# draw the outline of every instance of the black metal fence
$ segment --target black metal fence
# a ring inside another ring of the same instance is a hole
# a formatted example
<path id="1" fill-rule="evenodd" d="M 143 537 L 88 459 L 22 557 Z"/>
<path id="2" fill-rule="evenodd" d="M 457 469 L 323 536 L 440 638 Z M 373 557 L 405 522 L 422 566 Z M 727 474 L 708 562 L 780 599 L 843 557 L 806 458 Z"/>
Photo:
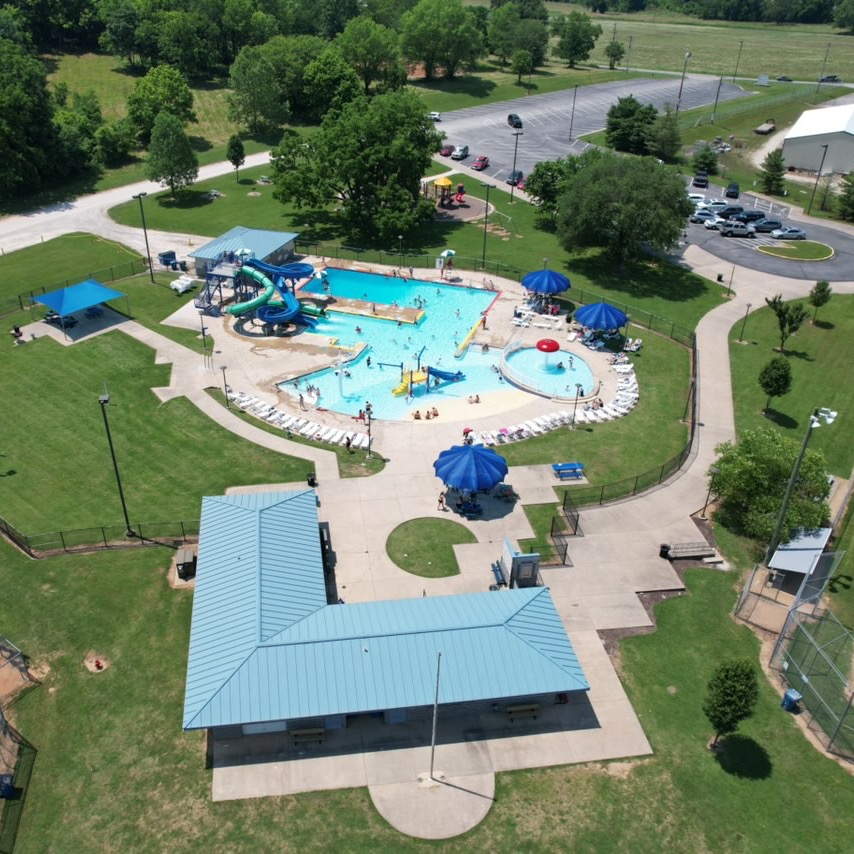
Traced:
<path id="1" fill-rule="evenodd" d="M 0 805 L 0 854 L 12 854 L 21 820 L 25 803 L 29 788 L 37 752 L 35 748 L 8 723 L 0 710 L 0 735 L 3 739 L 5 750 L 15 750 L 15 759 L 13 773 L 13 789 L 11 797 L 5 798 Z"/>
<path id="2" fill-rule="evenodd" d="M 29 309 L 34 298 L 45 293 L 75 284 L 83 279 L 92 278 L 102 282 L 111 282 L 137 275 L 147 270 L 147 262 L 143 259 L 135 259 L 127 262 L 80 275 L 21 293 L 14 297 L 0 301 L 0 316 L 5 316 Z"/>
<path id="3" fill-rule="evenodd" d="M 200 520 L 133 523 L 131 527 L 136 535 L 132 538 L 126 537 L 126 526 L 121 524 L 49 532 L 30 535 L 24 534 L 0 516 L 0 531 L 27 554 L 37 557 L 63 552 L 69 553 L 108 548 L 135 548 L 154 545 L 168 545 L 198 538 Z"/>

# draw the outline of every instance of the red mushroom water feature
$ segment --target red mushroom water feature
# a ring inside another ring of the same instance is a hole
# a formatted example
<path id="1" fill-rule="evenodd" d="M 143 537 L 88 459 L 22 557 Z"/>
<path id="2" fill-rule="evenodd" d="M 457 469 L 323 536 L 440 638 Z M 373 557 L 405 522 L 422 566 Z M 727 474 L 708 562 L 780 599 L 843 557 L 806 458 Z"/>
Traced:
<path id="1" fill-rule="evenodd" d="M 555 339 L 542 339 L 537 342 L 536 347 L 538 350 L 544 354 L 544 369 L 549 370 L 550 354 L 560 351 L 560 345 Z"/>

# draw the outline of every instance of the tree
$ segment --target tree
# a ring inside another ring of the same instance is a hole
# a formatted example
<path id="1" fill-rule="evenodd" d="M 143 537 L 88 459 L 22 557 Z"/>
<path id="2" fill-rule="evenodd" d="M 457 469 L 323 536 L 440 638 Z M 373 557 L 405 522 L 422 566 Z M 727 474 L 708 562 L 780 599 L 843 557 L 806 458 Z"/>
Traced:
<path id="1" fill-rule="evenodd" d="M 805 307 L 799 303 L 785 303 L 780 293 L 771 298 L 765 298 L 765 302 L 774 313 L 777 319 L 780 336 L 780 351 L 785 352 L 785 341 L 799 330 L 803 323 L 809 316 Z"/>
<path id="2" fill-rule="evenodd" d="M 511 70 L 517 77 L 517 84 L 521 84 L 522 76 L 532 71 L 533 65 L 531 54 L 529 51 L 522 49 L 514 52 L 511 61 Z"/>
<path id="3" fill-rule="evenodd" d="M 488 42 L 490 52 L 499 58 L 500 65 L 504 65 L 517 47 L 515 37 L 516 29 L 521 21 L 521 14 L 517 4 L 510 2 L 494 10 L 490 13 L 488 28 Z"/>
<path id="4" fill-rule="evenodd" d="M 345 60 L 336 42 L 330 45 L 310 64 L 306 68 L 303 82 L 306 98 L 313 106 L 308 116 L 319 122 L 329 110 L 339 110 L 347 103 L 357 98 L 362 91 L 362 83 L 353 67 Z"/>
<path id="5" fill-rule="evenodd" d="M 162 13 L 159 17 L 159 30 L 157 45 L 159 61 L 173 66 L 189 77 L 197 78 L 207 75 L 213 62 L 218 56 L 215 40 L 216 28 L 211 26 L 211 21 L 198 12 L 171 11 Z"/>
<path id="6" fill-rule="evenodd" d="M 120 119 L 115 121 L 106 123 L 97 128 L 94 137 L 96 148 L 96 159 L 98 163 L 110 167 L 116 167 L 127 161 L 134 144 L 134 131 L 128 119 Z"/>
<path id="7" fill-rule="evenodd" d="M 672 164 L 677 158 L 681 148 L 681 135 L 678 124 L 677 116 L 670 105 L 666 104 L 664 113 L 658 116 L 649 131 L 648 136 L 648 146 L 650 154 Z"/>
<path id="8" fill-rule="evenodd" d="M 716 745 L 721 737 L 734 733 L 741 722 L 751 717 L 758 699 L 759 689 L 755 668 L 748 659 L 725 659 L 716 667 L 708 684 L 707 696 L 703 704 L 703 711 L 716 733 L 711 747 Z"/>
<path id="9" fill-rule="evenodd" d="M 618 151 L 642 155 L 648 153 L 650 132 L 657 119 L 657 111 L 653 105 L 643 105 L 631 95 L 619 99 L 608 111 L 606 122 L 606 140 L 609 146 Z"/>
<path id="10" fill-rule="evenodd" d="M 383 69 L 397 60 L 399 52 L 398 37 L 394 31 L 377 23 L 368 17 L 357 17 L 350 20 L 336 41 L 341 53 L 352 66 L 363 82 L 365 94 L 369 92 L 371 83 L 381 79 Z"/>
<path id="11" fill-rule="evenodd" d="M 549 37 L 547 26 L 542 21 L 528 18 L 523 18 L 516 27 L 514 36 L 515 48 L 530 51 L 534 68 L 541 66 L 546 62 Z"/>
<path id="12" fill-rule="evenodd" d="M 784 178 L 786 170 L 785 162 L 783 155 L 782 148 L 778 148 L 768 153 L 764 159 L 760 173 L 760 179 L 762 186 L 764 192 L 775 195 L 782 195 L 784 191 Z"/>
<path id="13" fill-rule="evenodd" d="M 841 191 L 838 197 L 838 206 L 840 218 L 845 221 L 854 222 L 854 171 L 843 176 L 842 182 Z"/>
<path id="14" fill-rule="evenodd" d="M 319 207 L 332 204 L 339 208 L 341 221 L 352 233 L 388 239 L 421 226 L 433 217 L 434 206 L 421 196 L 421 180 L 442 140 L 434 125 L 427 117 L 420 99 L 413 91 L 403 90 L 367 98 L 363 95 L 324 117 L 320 129 L 311 137 L 285 141 L 273 153 L 274 195 L 280 201 L 302 207 Z"/>
<path id="15" fill-rule="evenodd" d="M 565 190 L 570 179 L 591 164 L 607 156 L 603 150 L 598 148 L 591 148 L 580 155 L 572 155 L 553 161 L 539 161 L 529 174 L 526 183 L 526 192 L 541 212 L 547 214 L 553 222 L 557 214 L 560 196 Z"/>
<path id="16" fill-rule="evenodd" d="M 136 83 L 127 101 L 128 118 L 135 128 L 140 141 L 145 144 L 149 141 L 156 116 L 163 111 L 169 112 L 184 123 L 197 120 L 193 111 L 193 95 L 186 80 L 179 70 L 168 65 L 160 65 L 152 69 Z"/>
<path id="17" fill-rule="evenodd" d="M 232 89 L 228 99 L 229 107 L 229 116 L 233 121 L 246 123 L 251 133 L 257 133 L 266 127 L 279 125 L 288 118 L 288 102 L 281 84 L 281 79 L 273 63 L 267 55 L 264 48 L 247 46 L 241 49 L 231 67 L 229 83 Z"/>
<path id="18" fill-rule="evenodd" d="M 626 53 L 623 43 L 613 40 L 606 46 L 604 53 L 609 62 L 609 69 L 614 70 L 618 64 L 624 57 Z"/>
<path id="19" fill-rule="evenodd" d="M 171 112 L 163 111 L 157 115 L 152 131 L 146 172 L 149 179 L 169 187 L 173 198 L 177 191 L 192 183 L 198 175 L 198 159 L 184 130 L 182 121 Z"/>
<path id="20" fill-rule="evenodd" d="M 817 281 L 809 296 L 809 302 L 815 309 L 812 322 L 815 323 L 817 316 L 818 309 L 828 303 L 832 294 L 832 290 L 829 282 L 825 280 Z"/>
<path id="21" fill-rule="evenodd" d="M 695 151 L 692 162 L 695 171 L 704 171 L 711 175 L 716 175 L 718 172 L 718 155 L 708 144 L 704 144 Z"/>
<path id="22" fill-rule="evenodd" d="M 99 10 L 99 14 L 106 28 L 98 40 L 101 48 L 127 60 L 130 64 L 134 65 L 137 51 L 136 31 L 141 19 L 139 8 L 132 0 L 120 0 L 108 7 L 105 3 Z"/>
<path id="23" fill-rule="evenodd" d="M 263 53 L 273 66 L 276 78 L 275 90 L 281 103 L 287 102 L 289 109 L 295 114 L 304 115 L 312 113 L 313 105 L 307 95 L 305 84 L 305 75 L 307 67 L 318 58 L 328 46 L 328 42 L 316 36 L 300 35 L 296 36 L 278 36 L 262 46 Z"/>
<path id="24" fill-rule="evenodd" d="M 567 180 L 567 185 L 558 202 L 557 234 L 563 246 L 569 250 L 594 246 L 604 247 L 619 260 L 641 257 L 648 247 L 656 251 L 666 251 L 674 246 L 683 232 L 685 221 L 693 207 L 687 198 L 682 178 L 652 159 L 630 158 L 609 154 L 592 162 Z"/>
<path id="25" fill-rule="evenodd" d="M 783 357 L 779 356 L 771 359 L 761 370 L 758 379 L 760 387 L 767 396 L 766 404 L 763 411 L 767 411 L 773 398 L 787 394 L 791 390 L 792 377 L 791 364 Z"/>
<path id="26" fill-rule="evenodd" d="M 245 161 L 245 149 L 241 138 L 238 134 L 234 134 L 229 139 L 227 145 L 227 158 L 234 168 L 236 175 L 236 181 L 239 181 L 239 169 Z"/>
<path id="27" fill-rule="evenodd" d="M 568 15 L 557 20 L 553 28 L 553 33 L 558 36 L 558 43 L 554 51 L 555 55 L 566 61 L 570 68 L 574 68 L 577 63 L 588 59 L 602 31 L 601 26 L 593 23 L 589 16 L 579 12 L 573 12 Z"/>
<path id="28" fill-rule="evenodd" d="M 422 0 L 401 19 L 403 55 L 411 61 L 423 63 L 426 79 L 433 79 L 438 68 L 443 68 L 446 79 L 452 79 L 464 64 L 472 62 L 482 53 L 482 41 L 474 16 L 469 9 L 463 6 L 461 0 Z"/>
<path id="29" fill-rule="evenodd" d="M 854 32 L 854 0 L 841 0 L 834 6 L 833 17 L 833 22 L 836 27 L 850 32 Z"/>
<path id="30" fill-rule="evenodd" d="M 715 488 L 722 504 L 717 519 L 726 521 L 734 532 L 767 543 L 771 538 L 790 476 L 800 450 L 800 442 L 788 437 L 772 426 L 754 430 L 747 430 L 740 434 L 738 444 L 727 442 L 717 446 Z M 828 520 L 828 508 L 825 501 L 829 492 L 825 459 L 822 452 L 808 449 L 804 457 L 784 524 L 784 533 L 787 540 L 790 531 L 800 527 L 819 528 Z"/>

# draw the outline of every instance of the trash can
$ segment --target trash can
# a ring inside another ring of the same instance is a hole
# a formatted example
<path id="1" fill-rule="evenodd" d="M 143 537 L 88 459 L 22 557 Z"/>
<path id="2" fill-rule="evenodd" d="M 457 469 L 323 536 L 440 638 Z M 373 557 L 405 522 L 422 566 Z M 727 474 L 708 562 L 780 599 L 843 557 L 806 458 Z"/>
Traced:
<path id="1" fill-rule="evenodd" d="M 317 482 L 316 477 L 314 473 L 307 473 L 307 485 L 312 488 L 317 486 Z"/>
<path id="2" fill-rule="evenodd" d="M 665 559 L 669 559 L 670 553 L 670 545 L 667 543 L 660 544 L 659 556 Z"/>
<path id="3" fill-rule="evenodd" d="M 14 778 L 12 774 L 0 774 L 0 798 L 12 800 L 15 796 Z"/>
<path id="4" fill-rule="evenodd" d="M 781 703 L 782 708 L 786 711 L 791 712 L 797 711 L 799 701 L 802 699 L 801 693 L 794 689 L 788 689 L 784 694 Z"/>

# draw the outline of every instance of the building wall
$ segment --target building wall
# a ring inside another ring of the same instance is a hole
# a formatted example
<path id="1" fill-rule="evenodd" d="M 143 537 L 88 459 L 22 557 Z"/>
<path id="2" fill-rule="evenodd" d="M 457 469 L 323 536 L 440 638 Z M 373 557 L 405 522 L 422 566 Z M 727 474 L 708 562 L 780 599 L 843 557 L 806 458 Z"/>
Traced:
<path id="1" fill-rule="evenodd" d="M 824 159 L 822 173 L 846 174 L 854 170 L 854 136 L 846 133 L 840 133 L 799 138 L 787 139 L 783 147 L 783 155 L 787 165 L 801 170 L 817 172 L 821 163 L 824 145 L 828 145 L 827 154 Z"/>

